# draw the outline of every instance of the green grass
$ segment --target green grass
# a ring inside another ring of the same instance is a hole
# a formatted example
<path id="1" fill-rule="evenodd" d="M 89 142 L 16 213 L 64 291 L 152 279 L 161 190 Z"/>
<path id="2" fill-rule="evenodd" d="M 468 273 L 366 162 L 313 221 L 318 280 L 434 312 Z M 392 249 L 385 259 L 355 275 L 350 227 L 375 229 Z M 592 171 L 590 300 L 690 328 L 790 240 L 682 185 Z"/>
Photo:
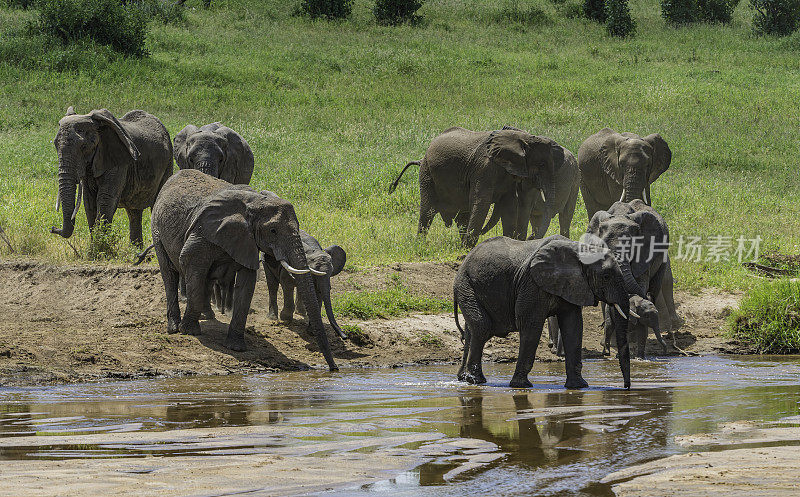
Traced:
<path id="1" fill-rule="evenodd" d="M 731 336 L 751 347 L 759 353 L 800 353 L 800 282 L 783 279 L 761 283 L 750 290 L 741 303 L 739 309 L 730 316 Z"/>
<path id="2" fill-rule="evenodd" d="M 106 48 L 85 43 L 66 48 L 25 32 L 36 12 L 0 8 L 0 221 L 20 254 L 68 262 L 89 255 L 85 215 L 81 211 L 72 248 L 48 229 L 61 221 L 54 209 L 57 159 L 51 142 L 59 119 L 70 104 L 80 113 L 105 106 L 117 115 L 140 107 L 160 117 L 173 136 L 185 125 L 221 121 L 244 134 L 257 156 L 253 185 L 273 190 L 296 204 L 302 227 L 326 243 L 342 244 L 354 266 L 421 260 L 454 260 L 463 253 L 456 233 L 437 220 L 426 241 L 415 236 L 419 195 L 415 169 L 407 173 L 395 194 L 387 195 L 388 186 L 403 163 L 421 157 L 432 138 L 453 124 L 483 131 L 509 124 L 552 137 L 576 153 L 581 141 L 604 126 L 645 134 L 659 131 L 673 148 L 673 165 L 653 186 L 654 205 L 668 220 L 673 236 L 761 235 L 764 249 L 800 253 L 800 182 L 797 171 L 800 118 L 795 107 L 800 83 L 800 34 L 783 39 L 752 36 L 747 2 L 740 3 L 731 26 L 710 25 L 670 28 L 661 19 L 657 0 L 631 0 L 630 6 L 638 27 L 635 38 L 623 40 L 608 38 L 602 25 L 565 15 L 576 1 L 522 0 L 513 2 L 429 0 L 418 13 L 425 17 L 420 26 L 381 27 L 374 22 L 369 0 L 356 0 L 351 20 L 340 22 L 312 21 L 291 16 L 294 4 L 272 0 L 216 0 L 211 9 L 189 9 L 183 25 L 152 24 L 147 43 L 148 59 L 123 58 Z M 756 280 L 735 263 L 675 261 L 678 288 L 749 288 Z M 586 226 L 585 210 L 580 202 L 570 235 L 576 239 Z M 540 12 L 547 16 L 523 16 L 519 22 L 497 22 L 510 12 Z M 126 234 L 127 217 L 119 211 L 113 223 Z M 123 245 L 111 251 L 124 260 L 131 250 Z"/>
<path id="3" fill-rule="evenodd" d="M 412 294 L 408 287 L 404 286 L 398 279 L 390 280 L 388 289 L 369 291 L 347 292 L 338 295 L 332 304 L 335 316 L 342 316 L 365 320 L 369 319 L 394 317 L 406 315 L 413 312 L 429 313 L 444 312 L 452 309 L 452 302 L 429 297 Z"/>

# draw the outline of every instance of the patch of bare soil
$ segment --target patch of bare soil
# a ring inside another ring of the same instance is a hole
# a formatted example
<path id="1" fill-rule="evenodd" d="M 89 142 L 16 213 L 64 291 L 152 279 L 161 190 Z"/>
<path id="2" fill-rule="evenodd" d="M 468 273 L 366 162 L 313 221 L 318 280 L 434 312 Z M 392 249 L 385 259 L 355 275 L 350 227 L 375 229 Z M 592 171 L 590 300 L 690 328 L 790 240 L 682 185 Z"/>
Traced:
<path id="1" fill-rule="evenodd" d="M 719 433 L 676 437 L 678 445 L 713 447 L 715 451 L 681 454 L 627 468 L 609 475 L 603 479 L 602 483 L 610 483 L 615 494 L 620 497 L 711 496 L 722 495 L 726 496 L 769 497 L 795 496 L 800 494 L 800 481 L 796 476 L 800 468 L 800 460 L 797 456 L 800 442 L 800 432 L 796 417 L 783 420 L 789 426 L 763 427 L 748 422 L 732 423 L 722 426 Z M 753 448 L 757 444 L 768 445 Z"/>
<path id="2" fill-rule="evenodd" d="M 7 261 L 0 264 L 0 385 L 14 385 L 185 374 L 224 374 L 275 369 L 300 369 L 324 366 L 323 359 L 303 319 L 297 315 L 291 324 L 273 322 L 266 317 L 267 295 L 263 274 L 259 279 L 248 323 L 248 352 L 234 352 L 223 347 L 228 317 L 218 313 L 218 320 L 201 322 L 202 336 L 168 335 L 165 331 L 165 295 L 159 272 L 154 266 L 58 266 L 32 261 Z M 339 367 L 379 367 L 460 361 L 462 345 L 451 314 L 407 316 L 401 319 L 361 321 L 339 318 L 340 324 L 358 324 L 370 338 L 362 345 L 340 339 L 329 329 L 329 337 Z M 739 348 L 721 336 L 725 318 L 741 297 L 708 290 L 697 295 L 680 292 L 676 295 L 678 311 L 687 323 L 677 334 L 677 346 L 691 353 L 736 353 Z M 334 295 L 343 292 L 388 288 L 395 274 L 414 292 L 450 300 L 457 263 L 403 263 L 343 273 L 334 279 Z M 584 357 L 600 357 L 602 351 L 599 307 L 585 311 Z M 486 349 L 486 361 L 515 361 L 518 351 L 518 335 L 512 334 L 506 339 L 492 339 Z M 542 360 L 558 360 L 547 350 L 546 329 L 537 356 Z M 648 353 L 660 354 L 661 350 L 653 336 L 648 342 Z"/>

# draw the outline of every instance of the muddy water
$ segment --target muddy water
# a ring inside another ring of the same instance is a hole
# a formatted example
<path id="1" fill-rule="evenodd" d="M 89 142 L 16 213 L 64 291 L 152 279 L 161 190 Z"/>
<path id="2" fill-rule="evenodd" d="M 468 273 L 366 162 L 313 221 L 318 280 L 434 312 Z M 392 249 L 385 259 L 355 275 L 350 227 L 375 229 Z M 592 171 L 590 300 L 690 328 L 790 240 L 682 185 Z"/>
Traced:
<path id="1" fill-rule="evenodd" d="M 621 378 L 615 361 L 586 361 L 583 374 L 593 388 L 580 391 L 563 390 L 563 363 L 537 364 L 530 377 L 535 387 L 524 391 L 506 388 L 514 365 L 485 365 L 489 385 L 469 386 L 453 381 L 455 366 L 343 371 L 339 373 L 305 372 L 240 376 L 164 379 L 23 389 L 0 389 L 0 465 L 15 461 L 15 465 L 52 460 L 147 460 L 151 467 L 129 466 L 114 471 L 152 471 L 170 458 L 211 460 L 232 456 L 269 455 L 360 466 L 365 470 L 314 493 L 381 495 L 613 495 L 608 486 L 597 483 L 604 475 L 628 466 L 683 451 L 671 442 L 674 435 L 714 431 L 720 422 L 743 420 L 769 421 L 800 413 L 800 358 L 693 357 L 633 363 L 633 390 L 620 390 Z M 263 481 L 263 486 L 240 488 L 252 495 L 269 495 L 270 481 Z"/>

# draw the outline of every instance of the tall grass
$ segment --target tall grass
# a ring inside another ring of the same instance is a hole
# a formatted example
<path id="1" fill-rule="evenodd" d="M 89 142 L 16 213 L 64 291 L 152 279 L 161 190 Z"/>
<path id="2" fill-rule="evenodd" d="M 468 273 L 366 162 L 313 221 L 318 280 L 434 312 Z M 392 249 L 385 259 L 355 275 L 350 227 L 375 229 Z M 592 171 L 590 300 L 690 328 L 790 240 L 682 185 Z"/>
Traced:
<path id="1" fill-rule="evenodd" d="M 800 281 L 778 280 L 763 283 L 751 289 L 741 303 L 739 309 L 730 316 L 731 333 L 734 338 L 745 343 L 759 353 L 800 353 Z"/>
<path id="2" fill-rule="evenodd" d="M 459 247 L 457 233 L 437 220 L 425 241 L 415 236 L 419 197 L 415 169 L 407 173 L 394 195 L 386 190 L 403 163 L 421 157 L 432 138 L 454 124 L 481 131 L 511 125 L 550 136 L 576 153 L 581 141 L 604 126 L 645 134 L 661 132 L 674 152 L 672 166 L 653 186 L 654 205 L 669 221 L 672 235 L 762 235 L 764 248 L 800 253 L 800 187 L 797 170 L 800 117 L 795 108 L 800 79 L 796 41 L 753 37 L 750 28 L 751 13 L 744 4 L 736 8 L 732 25 L 665 26 L 657 0 L 630 0 L 630 8 L 638 28 L 634 39 L 610 39 L 601 24 L 564 16 L 558 1 L 524 0 L 513 2 L 430 0 L 418 12 L 425 20 L 418 26 L 385 27 L 375 23 L 369 0 L 356 0 L 348 22 L 315 21 L 291 16 L 293 6 L 276 0 L 219 0 L 209 9 L 188 9 L 183 25 L 151 24 L 146 59 L 127 59 L 90 43 L 75 47 L 53 46 L 46 38 L 27 35 L 25 27 L 35 12 L 0 8 L 0 222 L 20 252 L 36 257 L 73 261 L 76 252 L 48 229 L 61 221 L 53 207 L 56 191 L 56 155 L 52 143 L 58 120 L 70 104 L 80 113 L 105 106 L 117 115 L 140 107 L 160 117 L 173 136 L 188 123 L 203 124 L 219 120 L 239 131 L 250 142 L 257 160 L 252 184 L 273 190 L 296 204 L 302 227 L 326 243 L 342 244 L 355 266 L 417 260 L 453 260 L 466 251 Z M 679 287 L 748 287 L 754 280 L 736 262 L 674 262 Z M 521 12 L 544 12 L 551 21 L 533 26 L 495 21 L 506 4 Z M 571 233 L 575 238 L 586 229 L 586 213 L 580 200 Z M 79 213 L 75 243 L 89 246 L 84 212 Z M 126 233 L 126 216 L 120 211 L 114 221 Z M 499 226 L 487 236 L 500 234 Z"/>

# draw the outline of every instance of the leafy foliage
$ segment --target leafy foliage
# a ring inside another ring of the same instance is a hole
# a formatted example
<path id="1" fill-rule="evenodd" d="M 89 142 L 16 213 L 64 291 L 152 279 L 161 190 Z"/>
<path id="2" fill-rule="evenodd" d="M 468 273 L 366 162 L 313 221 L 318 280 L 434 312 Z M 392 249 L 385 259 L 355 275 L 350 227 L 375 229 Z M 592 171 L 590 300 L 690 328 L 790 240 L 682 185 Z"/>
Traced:
<path id="1" fill-rule="evenodd" d="M 701 21 L 712 23 L 720 23 L 727 24 L 731 22 L 733 13 L 740 0 L 698 0 L 698 9 Z"/>
<path id="2" fill-rule="evenodd" d="M 675 25 L 680 25 L 689 24 L 695 22 L 699 19 L 699 8 L 697 0 L 661 0 L 661 8 L 662 16 L 668 24 Z"/>
<path id="3" fill-rule="evenodd" d="M 601 23 L 605 23 L 607 19 L 607 13 L 605 4 L 605 0 L 584 0 L 583 9 L 584 14 L 587 18 Z"/>
<path id="4" fill-rule="evenodd" d="M 393 25 L 398 25 L 406 22 L 415 23 L 419 21 L 420 17 L 416 13 L 422 6 L 421 0 L 376 0 L 373 13 L 377 21 L 382 24 Z"/>
<path id="5" fill-rule="evenodd" d="M 526 8 L 521 7 L 517 0 L 511 0 L 504 3 L 500 10 L 495 13 L 494 18 L 495 22 L 503 25 L 514 24 L 519 26 L 532 27 L 546 25 L 552 22 L 547 13 L 541 8 L 535 5 L 530 5 Z"/>
<path id="6" fill-rule="evenodd" d="M 750 6 L 755 11 L 753 19 L 753 29 L 756 34 L 766 34 L 783 36 L 793 33 L 800 25 L 800 0 L 750 0 Z"/>
<path id="7" fill-rule="evenodd" d="M 607 0 L 606 5 L 606 27 L 609 34 L 616 37 L 624 38 L 632 36 L 635 32 L 636 28 L 636 24 L 630 15 L 630 11 L 627 0 Z"/>
<path id="8" fill-rule="evenodd" d="M 302 0 L 300 7 L 301 12 L 309 16 L 314 19 L 323 17 L 330 20 L 337 19 L 345 19 L 350 16 L 352 9 L 352 0 Z"/>
<path id="9" fill-rule="evenodd" d="M 752 289 L 741 302 L 739 309 L 730 316 L 731 333 L 734 338 L 751 346 L 759 353 L 795 353 L 800 351 L 800 283 L 787 280 L 779 280 L 767 282 Z"/>

